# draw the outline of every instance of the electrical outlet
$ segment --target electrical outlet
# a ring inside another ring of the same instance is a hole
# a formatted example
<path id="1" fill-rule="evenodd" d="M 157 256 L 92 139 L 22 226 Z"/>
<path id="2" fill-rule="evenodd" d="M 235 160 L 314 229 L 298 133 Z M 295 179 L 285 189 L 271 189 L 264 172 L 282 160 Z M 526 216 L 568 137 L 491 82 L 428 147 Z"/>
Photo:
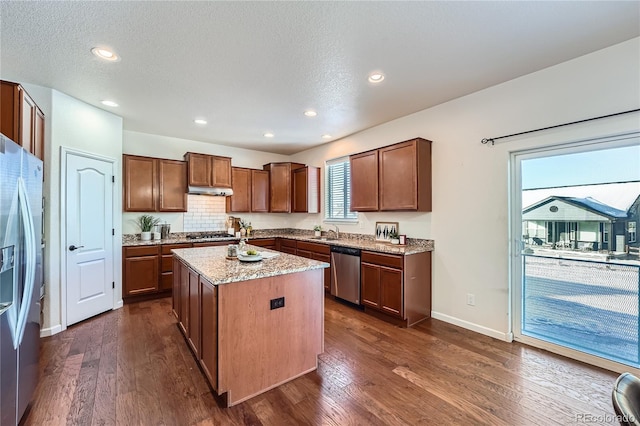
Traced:
<path id="1" fill-rule="evenodd" d="M 285 298 L 283 297 L 279 297 L 281 298 L 271 299 L 270 302 L 270 309 L 272 310 L 284 307 L 285 305 Z"/>
<path id="2" fill-rule="evenodd" d="M 468 293 L 467 296 L 467 305 L 474 306 L 475 306 L 475 295 L 470 293 Z"/>

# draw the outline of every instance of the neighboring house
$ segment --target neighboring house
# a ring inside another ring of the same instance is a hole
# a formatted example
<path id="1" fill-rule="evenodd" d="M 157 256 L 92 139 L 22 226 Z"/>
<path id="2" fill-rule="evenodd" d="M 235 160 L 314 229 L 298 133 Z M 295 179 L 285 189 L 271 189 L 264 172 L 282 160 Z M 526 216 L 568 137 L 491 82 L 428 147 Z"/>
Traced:
<path id="1" fill-rule="evenodd" d="M 528 206 L 523 209 L 523 237 L 526 243 L 564 248 L 600 250 L 620 252 L 639 247 L 637 230 L 640 223 L 640 182 L 617 183 L 556 188 L 549 188 L 523 191 L 523 204 Z M 609 200 L 613 205 L 599 201 L 601 197 Z M 536 198 L 539 200 L 526 204 Z"/>

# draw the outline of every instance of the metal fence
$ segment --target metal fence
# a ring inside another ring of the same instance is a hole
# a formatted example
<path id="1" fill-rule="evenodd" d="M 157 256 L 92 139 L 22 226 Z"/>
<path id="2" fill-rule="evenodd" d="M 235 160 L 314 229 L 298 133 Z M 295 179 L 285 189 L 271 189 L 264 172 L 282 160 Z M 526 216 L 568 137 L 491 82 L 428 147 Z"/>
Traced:
<path id="1" fill-rule="evenodd" d="M 523 258 L 523 304 L 521 321 L 523 334 L 635 367 L 640 367 L 640 352 L 638 336 L 640 332 L 639 312 L 640 264 L 571 259 L 525 254 Z"/>

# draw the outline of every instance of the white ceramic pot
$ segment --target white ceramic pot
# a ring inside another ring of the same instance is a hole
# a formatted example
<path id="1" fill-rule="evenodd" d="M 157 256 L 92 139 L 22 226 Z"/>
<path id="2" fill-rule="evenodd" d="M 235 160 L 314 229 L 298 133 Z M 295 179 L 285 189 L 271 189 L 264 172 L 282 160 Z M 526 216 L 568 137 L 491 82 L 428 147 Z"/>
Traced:
<path id="1" fill-rule="evenodd" d="M 147 241 L 151 240 L 151 232 L 141 232 L 141 240 L 143 241 Z"/>
<path id="2" fill-rule="evenodd" d="M 399 244 L 400 240 L 398 239 L 392 239 L 390 240 L 391 244 Z"/>
<path id="3" fill-rule="evenodd" d="M 314 236 L 316 237 L 320 237 L 321 235 L 321 231 L 314 231 Z"/>

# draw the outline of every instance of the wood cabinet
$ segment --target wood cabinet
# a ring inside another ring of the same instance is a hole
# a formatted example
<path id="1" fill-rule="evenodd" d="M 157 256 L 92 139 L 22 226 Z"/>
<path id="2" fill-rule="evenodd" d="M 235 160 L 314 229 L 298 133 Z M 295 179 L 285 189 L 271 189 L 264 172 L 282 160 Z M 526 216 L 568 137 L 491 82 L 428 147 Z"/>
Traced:
<path id="1" fill-rule="evenodd" d="M 218 326 L 218 313 L 217 308 L 218 304 L 217 297 L 217 286 L 215 286 L 205 278 L 200 277 L 200 293 L 201 301 L 200 305 L 201 319 L 201 332 L 200 357 L 199 362 L 206 377 L 214 389 L 218 389 L 217 375 L 218 373 L 218 339 L 212 337 L 217 336 Z"/>
<path id="2" fill-rule="evenodd" d="M 292 213 L 293 172 L 298 169 L 304 167 L 304 164 L 294 163 L 271 163 L 263 166 L 263 169 L 269 172 L 270 180 L 269 188 L 270 198 L 270 212 L 277 212 Z"/>
<path id="3" fill-rule="evenodd" d="M 331 265 L 330 252 L 330 246 L 326 244 L 322 244 L 304 241 L 297 241 L 296 247 L 297 249 L 297 255 L 319 261 L 325 262 Z M 326 292 L 330 291 L 331 270 L 331 266 L 324 269 L 324 286 Z"/>
<path id="4" fill-rule="evenodd" d="M 264 170 L 257 170 L 251 169 L 251 212 L 269 212 L 270 188 L 270 179 L 269 172 Z"/>
<path id="5" fill-rule="evenodd" d="M 318 167 L 306 166 L 293 171 L 292 212 L 315 213 L 320 213 L 320 170 Z"/>
<path id="6" fill-rule="evenodd" d="M 230 240 L 228 241 L 214 241 L 196 242 L 192 243 L 192 247 L 196 248 L 197 247 L 207 247 L 218 246 L 222 246 L 230 244 L 237 244 L 239 240 Z"/>
<path id="7" fill-rule="evenodd" d="M 174 293 L 174 297 L 179 294 L 180 314 L 179 321 L 179 326 L 186 337 L 188 336 L 190 331 L 189 322 L 189 309 L 190 305 L 189 292 L 189 269 L 183 262 L 179 261 L 180 269 L 180 273 L 178 277 L 179 281 L 178 285 L 180 289 L 178 294 Z"/>
<path id="8" fill-rule="evenodd" d="M 159 264 L 160 246 L 141 246 L 137 247 L 123 247 L 123 297 L 141 295 L 158 292 L 159 284 L 159 274 L 160 268 Z"/>
<path id="9" fill-rule="evenodd" d="M 351 211 L 378 211 L 378 150 L 374 150 L 350 156 L 351 184 L 350 190 L 351 192 Z"/>
<path id="10" fill-rule="evenodd" d="M 269 212 L 269 171 L 244 168 L 232 167 L 233 195 L 226 198 L 226 212 Z"/>
<path id="11" fill-rule="evenodd" d="M 217 187 L 232 188 L 232 177 L 231 158 L 227 157 L 217 156 L 189 152 L 185 154 L 185 159 L 188 164 L 188 186 L 213 187 Z"/>
<path id="12" fill-rule="evenodd" d="M 278 238 L 276 242 L 276 250 L 286 253 L 294 255 L 297 255 L 297 247 L 296 240 L 287 239 L 283 238 Z"/>
<path id="13" fill-rule="evenodd" d="M 166 244 L 161 246 L 161 260 L 160 265 L 161 269 L 160 274 L 159 291 L 167 291 L 172 289 L 173 283 L 173 272 L 174 274 L 173 256 L 171 252 L 172 249 L 191 248 L 191 243 L 185 243 L 183 244 Z"/>
<path id="14" fill-rule="evenodd" d="M 180 275 L 181 271 L 180 267 L 181 263 L 175 256 L 171 256 L 172 258 L 172 311 L 174 315 L 179 322 L 181 321 L 181 314 L 180 291 Z"/>
<path id="15" fill-rule="evenodd" d="M 180 161 L 139 156 L 123 155 L 123 178 L 124 182 L 123 195 L 123 210 L 134 212 L 187 212 L 186 162 Z"/>
<path id="16" fill-rule="evenodd" d="M 431 252 L 424 252 L 406 256 L 402 256 L 366 251 L 362 251 L 361 264 L 361 300 L 366 309 L 372 309 L 379 312 L 405 326 L 410 326 L 431 316 Z"/>
<path id="17" fill-rule="evenodd" d="M 45 117 L 43 113 L 26 91 L 20 84 L 4 81 L 0 81 L 0 132 L 42 160 L 44 160 L 44 131 Z"/>
<path id="18" fill-rule="evenodd" d="M 248 244 L 269 249 L 275 250 L 276 248 L 276 242 L 275 238 L 268 238 L 264 239 L 249 239 Z"/>
<path id="19" fill-rule="evenodd" d="M 417 138 L 375 150 L 350 156 L 351 176 L 351 211 L 414 211 L 431 212 L 432 205 L 431 141 Z"/>
<path id="20" fill-rule="evenodd" d="M 233 195 L 226 197 L 226 212 L 251 212 L 251 197 L 252 193 L 251 178 L 251 170 L 246 168 L 232 167 L 231 171 L 232 175 L 232 183 Z"/>
<path id="21" fill-rule="evenodd" d="M 188 310 L 189 324 L 187 336 L 189 345 L 196 356 L 196 359 L 199 359 L 200 349 L 200 328 L 201 324 L 200 319 L 200 306 L 201 302 L 200 295 L 200 279 L 199 274 L 190 268 L 188 268 L 188 296 L 189 300 L 188 305 L 189 306 Z"/>

